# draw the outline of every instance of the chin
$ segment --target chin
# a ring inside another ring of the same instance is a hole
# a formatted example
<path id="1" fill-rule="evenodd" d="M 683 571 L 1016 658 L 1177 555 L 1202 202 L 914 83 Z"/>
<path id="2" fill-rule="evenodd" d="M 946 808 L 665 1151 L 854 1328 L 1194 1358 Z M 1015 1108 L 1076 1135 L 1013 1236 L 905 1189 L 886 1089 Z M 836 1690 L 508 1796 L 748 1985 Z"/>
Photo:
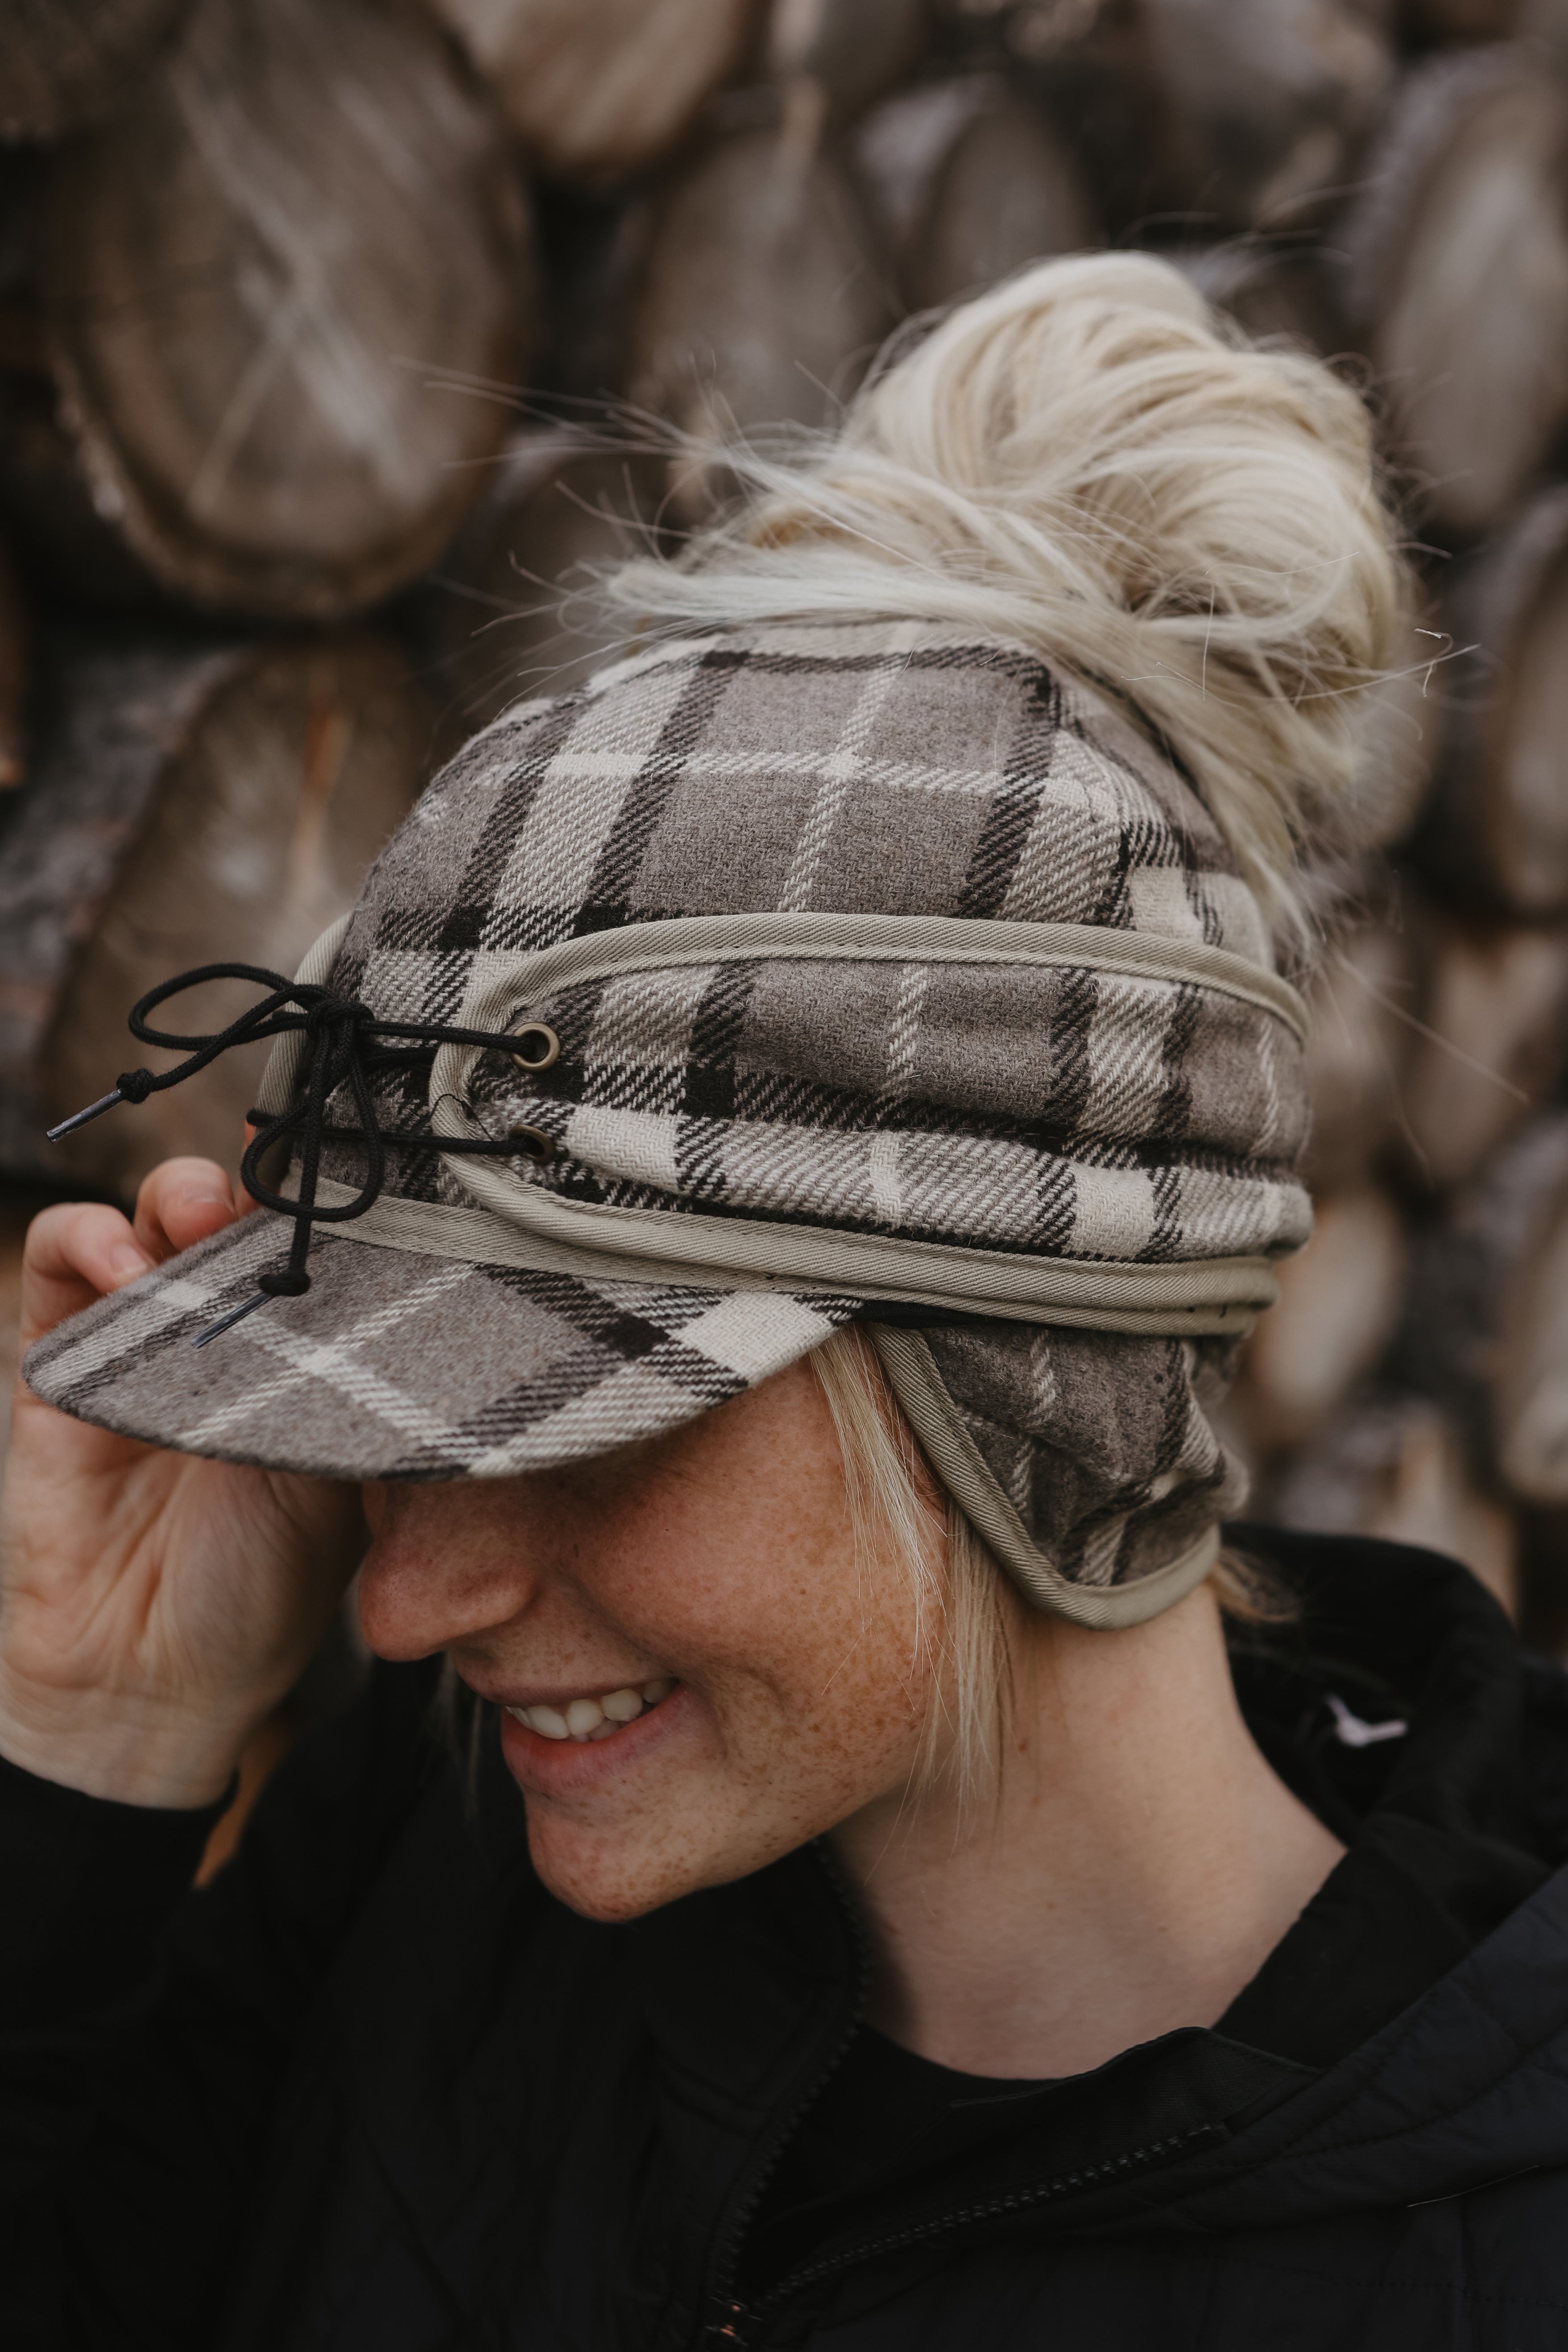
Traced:
<path id="1" fill-rule="evenodd" d="M 557 1899 L 582 1916 L 608 1925 L 628 1922 L 696 1892 L 741 1879 L 777 1859 L 801 1841 L 784 1838 L 775 1843 L 730 1839 L 709 1843 L 672 1824 L 667 1832 L 644 1821 L 624 1835 L 596 1833 L 575 1822 L 552 1817 L 547 1808 L 531 1800 L 528 1803 L 530 1854 L 541 1880 Z"/>
<path id="2" fill-rule="evenodd" d="M 644 1916 L 712 1881 L 698 1867 L 684 1864 L 674 1855 L 651 1853 L 644 1847 L 635 1850 L 618 1840 L 584 1835 L 579 1829 L 539 1820 L 540 1807 L 529 1804 L 529 1843 L 531 1860 L 542 1883 L 558 1900 L 583 1917 L 605 1924 L 622 1924 Z"/>

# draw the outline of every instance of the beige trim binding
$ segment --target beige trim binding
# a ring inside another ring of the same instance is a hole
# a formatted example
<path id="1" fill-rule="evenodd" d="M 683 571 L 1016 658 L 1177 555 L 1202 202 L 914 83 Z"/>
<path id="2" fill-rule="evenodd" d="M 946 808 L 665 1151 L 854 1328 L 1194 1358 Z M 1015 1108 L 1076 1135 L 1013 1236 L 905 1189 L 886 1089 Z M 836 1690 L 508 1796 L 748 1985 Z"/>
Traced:
<path id="1" fill-rule="evenodd" d="M 1195 985 L 1239 999 L 1277 1017 L 1304 1043 L 1309 1015 L 1301 996 L 1278 974 L 1237 954 L 1191 940 L 1087 925 L 802 911 L 761 912 L 671 919 L 592 933 L 506 958 L 477 954 L 464 1005 L 452 1024 L 502 1030 L 535 1003 L 568 986 L 624 972 L 738 961 L 778 960 L 967 963 L 1085 969 L 1170 985 Z"/>
<path id="2" fill-rule="evenodd" d="M 1042 1259 L 801 1224 L 565 1202 L 509 1168 L 463 1156 L 446 1162 L 469 1197 L 536 1239 L 598 1254 L 662 1262 L 657 1278 L 731 1279 L 747 1275 L 835 1290 L 1043 1319 L 1073 1308 L 1072 1320 L 1131 1331 L 1243 1332 L 1278 1294 L 1268 1259 L 1256 1255 L 1159 1265 Z M 479 960 L 457 1024 L 491 1030 L 507 1030 L 563 987 L 620 972 L 746 960 L 971 962 L 1094 969 L 1168 985 L 1204 985 L 1250 1003 L 1304 1035 L 1307 1013 L 1296 992 L 1269 971 L 1204 944 L 1084 926 L 817 913 L 763 913 L 681 919 L 586 935 L 530 954 Z M 469 1135 L 468 1078 L 479 1049 L 444 1045 L 435 1056 L 429 1091 L 432 1128 L 453 1138 Z"/>
<path id="3" fill-rule="evenodd" d="M 609 1278 L 825 1292 L 1140 1334 L 1243 1334 L 1279 1295 L 1268 1258 L 1259 1255 L 1157 1264 L 1052 1259 L 825 1227 L 563 1201 L 513 1171 L 460 1154 L 445 1162 L 476 1206 L 466 1211 L 385 1195 L 352 1228 L 356 1237 L 382 1246 Z M 1271 1012 L 1297 1032 L 1307 1017 L 1297 993 L 1275 975 L 1217 949 L 1087 926 L 1016 924 L 950 919 L 772 913 L 683 919 L 583 936 L 531 954 L 483 959 L 453 1024 L 502 1031 L 559 988 L 619 971 L 783 955 L 812 960 L 981 961 L 1097 967 L 1162 982 L 1210 985 Z M 443 1045 L 436 1055 L 429 1087 L 431 1124 L 437 1135 L 468 1136 L 468 1078 L 480 1048 Z M 295 1034 L 275 1047 L 258 1100 L 274 1113 L 288 1103 L 303 1041 Z M 327 979 L 348 924 L 345 917 L 316 941 L 297 975 L 314 983 Z M 334 1205 L 354 1197 L 351 1189 L 322 1180 L 318 1197 Z"/>
<path id="4" fill-rule="evenodd" d="M 1079 1586 L 1066 1579 L 1033 1542 L 949 1398 L 923 1338 L 918 1332 L 872 1324 L 868 1330 L 900 1406 L 940 1479 L 997 1561 L 1036 1608 L 1091 1628 L 1111 1630 L 1146 1622 L 1185 1596 L 1209 1574 L 1218 1558 L 1221 1534 L 1216 1524 L 1178 1558 L 1127 1586 Z"/>
<path id="5" fill-rule="evenodd" d="M 821 1291 L 989 1313 L 1000 1318 L 1138 1333 L 1244 1332 L 1278 1291 L 1267 1259 L 1247 1257 L 1160 1265 L 1046 1260 L 872 1235 L 672 1213 L 627 1212 L 563 1202 L 511 1179 L 491 1207 L 453 1208 L 387 1195 L 336 1237 L 425 1255 L 658 1284 L 710 1279 L 730 1289 Z M 1081 927 L 811 916 L 705 918 L 586 937 L 491 970 L 454 1025 L 504 1028 L 529 1008 L 527 998 L 605 972 L 759 955 L 1089 964 L 1134 976 L 1218 987 L 1273 1013 L 1301 1035 L 1305 1008 L 1284 982 L 1221 951 Z M 1221 1547 L 1217 1526 L 1174 1561 L 1126 1587 L 1076 1586 L 1034 1544 L 951 1401 L 919 1332 L 873 1323 L 868 1329 L 895 1394 L 941 1480 L 1032 1606 L 1089 1627 L 1113 1629 L 1145 1622 L 1194 1589 L 1212 1570 Z M 430 1087 L 433 1123 L 451 1134 L 474 1049 L 445 1047 L 438 1052 Z M 304 1037 L 296 1033 L 275 1045 L 258 1101 L 276 1116 L 291 1099 Z M 328 980 L 351 918 L 343 916 L 315 941 L 296 977 L 314 985 Z M 446 1162 L 472 1194 L 501 1172 L 459 1156 Z M 332 1204 L 354 1198 L 352 1188 L 322 1179 L 318 1197 Z"/>
<path id="6" fill-rule="evenodd" d="M 529 1195 L 527 1217 L 479 1206 L 458 1208 L 384 1194 L 362 1218 L 332 1229 L 334 1235 L 420 1254 L 606 1279 L 840 1296 L 916 1304 L 1010 1319 L 1151 1335 L 1243 1335 L 1278 1293 L 1268 1260 L 1259 1256 L 1152 1265 L 1034 1258 L 878 1235 L 560 1202 L 537 1191 Z M 355 1188 L 321 1178 L 316 1191 L 321 1202 L 336 1206 L 355 1198 Z"/>

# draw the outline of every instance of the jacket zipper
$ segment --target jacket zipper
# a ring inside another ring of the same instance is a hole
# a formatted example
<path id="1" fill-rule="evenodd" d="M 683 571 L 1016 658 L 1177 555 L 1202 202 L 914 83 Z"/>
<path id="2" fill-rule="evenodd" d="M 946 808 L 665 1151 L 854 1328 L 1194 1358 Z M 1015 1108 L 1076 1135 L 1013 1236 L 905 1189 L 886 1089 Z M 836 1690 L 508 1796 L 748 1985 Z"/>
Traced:
<path id="1" fill-rule="evenodd" d="M 763 2307 L 746 2316 L 757 2324 L 769 2325 L 795 2294 L 838 2271 L 890 2252 L 901 2251 L 964 2228 L 998 2219 L 1063 2196 L 1120 2181 L 1133 2174 L 1180 2158 L 1206 2142 L 1222 2141 L 1230 2136 L 1224 2123 L 1207 2122 L 1095 2165 L 945 2214 L 933 2220 L 859 2242 L 790 2273 L 770 2292 Z"/>
<path id="2" fill-rule="evenodd" d="M 934 2220 L 861 2242 L 790 2273 L 769 2292 L 763 2305 L 753 2309 L 737 2301 L 731 2292 L 744 2237 L 795 2129 L 844 2062 L 868 2003 L 870 1979 L 870 1948 L 855 1901 L 827 1845 L 817 1847 L 820 1861 L 846 1922 L 856 1967 L 856 1995 L 847 2022 L 824 2066 L 776 2129 L 733 2211 L 702 2303 L 693 2352 L 710 2346 L 733 2347 L 733 2352 L 754 2352 L 763 2340 L 755 2331 L 769 2328 L 794 2295 L 833 2273 L 884 2253 L 896 2252 L 1073 2193 L 1115 2183 L 1144 2170 L 1177 2160 L 1197 2147 L 1230 2137 L 1224 2123 L 1207 2122 L 1064 2176 L 943 2214 Z"/>
<path id="3" fill-rule="evenodd" d="M 758 2315 L 734 2299 L 731 2289 L 744 2237 L 792 2135 L 847 2056 L 868 2001 L 871 1969 L 870 1947 L 858 1911 L 829 1848 L 819 1843 L 817 1855 L 844 1919 L 855 1968 L 854 1996 L 847 2021 L 826 2063 L 805 2092 L 795 2103 L 773 2135 L 734 2209 L 721 2248 L 710 2271 L 710 2284 L 700 2307 L 702 2313 L 694 2347 L 724 2344 L 744 2352 L 749 2330 Z"/>

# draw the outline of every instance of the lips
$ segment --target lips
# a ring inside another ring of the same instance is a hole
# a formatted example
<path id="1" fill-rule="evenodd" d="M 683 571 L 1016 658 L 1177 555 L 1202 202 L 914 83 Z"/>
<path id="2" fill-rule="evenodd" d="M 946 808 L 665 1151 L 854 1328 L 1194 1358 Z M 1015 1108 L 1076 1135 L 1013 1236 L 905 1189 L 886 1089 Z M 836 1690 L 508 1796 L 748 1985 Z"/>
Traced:
<path id="1" fill-rule="evenodd" d="M 526 1796 L 555 1805 L 597 1804 L 605 1794 L 617 1802 L 654 1758 L 701 1725 L 703 1713 L 692 1686 L 683 1681 L 666 1682 L 662 1678 L 652 1685 L 667 1694 L 650 1705 L 641 1695 L 649 1685 L 629 1685 L 639 1698 L 638 1715 L 622 1725 L 605 1717 L 597 1731 L 562 1735 L 538 1731 L 529 1718 L 539 1701 L 525 1706 L 517 1701 L 499 1700 L 501 1751 L 509 1770 Z M 556 1719 L 563 1724 L 574 1702 L 561 1698 L 548 1705 Z M 603 1699 L 595 1694 L 595 1702 L 603 1711 Z"/>
<path id="2" fill-rule="evenodd" d="M 559 1706 L 547 1704 L 506 1706 L 505 1712 L 547 1740 L 584 1743 L 606 1741 L 667 1698 L 676 1685 L 670 1677 L 653 1678 L 639 1686 L 624 1685 L 598 1696 L 579 1695 Z"/>

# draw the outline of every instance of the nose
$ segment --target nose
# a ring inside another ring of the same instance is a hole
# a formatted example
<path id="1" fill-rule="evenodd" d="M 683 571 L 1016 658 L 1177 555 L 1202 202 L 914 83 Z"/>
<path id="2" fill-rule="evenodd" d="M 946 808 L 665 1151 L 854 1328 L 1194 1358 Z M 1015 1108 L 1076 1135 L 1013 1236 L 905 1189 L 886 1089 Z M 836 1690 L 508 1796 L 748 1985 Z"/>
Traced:
<path id="1" fill-rule="evenodd" d="M 536 1595 L 539 1581 L 527 1538 L 527 1515 L 512 1490 L 527 1484 L 521 1479 L 384 1486 L 367 1491 L 366 1506 L 374 1538 L 360 1574 L 360 1614 L 364 1639 L 375 1654 L 390 1661 L 415 1661 L 491 1632 L 524 1614 Z"/>

